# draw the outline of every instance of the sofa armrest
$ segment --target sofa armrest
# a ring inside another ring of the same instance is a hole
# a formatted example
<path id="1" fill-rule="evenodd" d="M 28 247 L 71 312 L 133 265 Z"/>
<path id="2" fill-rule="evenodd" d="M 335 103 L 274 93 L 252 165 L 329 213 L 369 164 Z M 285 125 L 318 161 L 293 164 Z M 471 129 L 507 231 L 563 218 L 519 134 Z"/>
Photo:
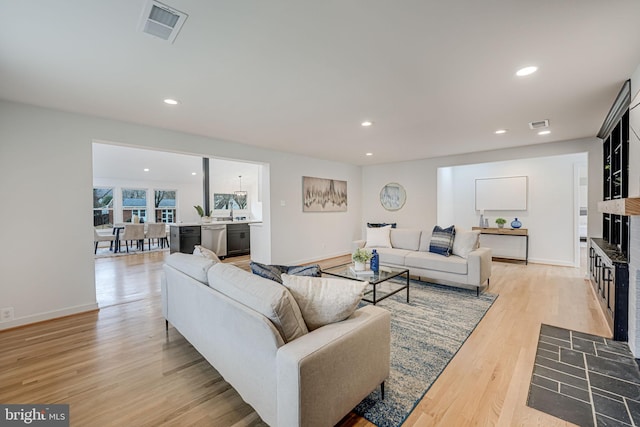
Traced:
<path id="1" fill-rule="evenodd" d="M 469 253 L 467 260 L 468 260 L 468 284 L 476 286 L 481 286 L 491 277 L 492 257 L 491 248 L 481 247 Z"/>
<path id="2" fill-rule="evenodd" d="M 364 248 L 364 247 L 366 244 L 366 240 L 362 239 L 364 240 L 356 240 L 352 242 L 352 252 L 359 248 Z"/>
<path id="3" fill-rule="evenodd" d="M 324 326 L 294 340 L 279 348 L 277 355 L 277 385 L 278 425 L 287 426 L 333 426 L 389 376 L 390 364 L 390 313 L 386 310 L 373 306 L 364 306 L 344 321 Z"/>

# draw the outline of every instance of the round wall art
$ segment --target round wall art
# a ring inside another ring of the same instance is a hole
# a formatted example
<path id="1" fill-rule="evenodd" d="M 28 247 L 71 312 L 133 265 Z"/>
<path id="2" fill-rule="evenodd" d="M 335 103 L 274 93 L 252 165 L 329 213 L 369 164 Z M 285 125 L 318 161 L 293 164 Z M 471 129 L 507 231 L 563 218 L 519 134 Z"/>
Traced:
<path id="1" fill-rule="evenodd" d="M 402 185 L 395 183 L 389 183 L 382 188 L 380 192 L 380 202 L 384 208 L 390 211 L 395 211 L 401 209 L 405 203 L 406 199 L 406 192 Z"/>

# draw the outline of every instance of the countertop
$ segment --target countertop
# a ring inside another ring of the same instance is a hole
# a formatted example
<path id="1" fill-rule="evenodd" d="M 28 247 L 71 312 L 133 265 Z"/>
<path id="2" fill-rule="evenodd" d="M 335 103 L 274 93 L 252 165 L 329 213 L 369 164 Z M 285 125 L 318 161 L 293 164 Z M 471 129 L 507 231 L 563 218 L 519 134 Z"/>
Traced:
<path id="1" fill-rule="evenodd" d="M 230 221 L 232 220 L 218 221 L 215 220 L 209 223 L 192 222 L 169 223 L 170 226 L 199 226 L 218 225 L 239 224 L 245 224 L 262 223 L 262 220 L 238 220 Z"/>

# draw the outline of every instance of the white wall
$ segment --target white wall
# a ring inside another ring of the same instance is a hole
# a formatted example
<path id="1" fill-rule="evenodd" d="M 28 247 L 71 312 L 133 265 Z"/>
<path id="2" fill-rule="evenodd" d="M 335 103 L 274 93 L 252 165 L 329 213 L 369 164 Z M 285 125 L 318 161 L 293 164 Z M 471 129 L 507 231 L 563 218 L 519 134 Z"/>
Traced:
<path id="1" fill-rule="evenodd" d="M 400 227 L 431 229 L 438 221 L 439 208 L 437 201 L 438 192 L 437 181 L 439 168 L 465 165 L 553 156 L 580 153 L 588 153 L 589 229 L 589 236 L 600 237 L 602 234 L 602 225 L 597 214 L 597 201 L 602 199 L 602 148 L 601 141 L 595 137 L 583 139 L 469 154 L 363 167 L 363 197 L 362 208 L 365 215 L 362 222 L 397 222 Z M 406 205 L 400 210 L 395 212 L 386 211 L 379 202 L 379 190 L 389 182 L 398 182 L 405 187 L 407 195 Z M 555 183 L 550 183 L 545 190 L 555 195 Z M 451 209 L 442 208 L 442 219 L 446 218 L 445 213 Z M 477 225 L 470 219 L 466 222 L 470 225 Z M 365 232 L 361 227 L 361 236 Z"/>
<path id="2" fill-rule="evenodd" d="M 2 276 L 0 287 L 0 307 L 14 307 L 15 321 L 0 323 L 0 329 L 96 308 L 92 231 L 92 142 L 110 142 L 194 155 L 244 160 L 270 164 L 270 183 L 263 183 L 263 233 L 271 242 L 265 261 L 277 263 L 294 263 L 349 253 L 351 241 L 360 228 L 361 212 L 359 197 L 361 190 L 361 171 L 359 167 L 264 149 L 178 132 L 42 108 L 0 100 L 0 199 L 3 207 L 0 211 L 0 222 L 6 225 L 2 235 L 4 244 L 0 246 L 0 269 Z M 302 188 L 302 175 L 348 180 L 349 210 L 345 213 L 303 214 L 301 206 Z"/>
<path id="3" fill-rule="evenodd" d="M 628 331 L 629 341 L 629 345 L 635 357 L 640 359 L 640 216 L 633 216 L 630 222 L 630 236 L 629 273 L 629 326 Z M 629 197 L 640 197 L 640 140 L 634 132 L 630 132 L 629 151 Z M 640 91 L 640 64 L 631 77 L 631 98 L 634 99 L 636 94 Z M 640 123 L 635 123 L 635 128 L 640 128 Z"/>
<path id="4" fill-rule="evenodd" d="M 574 165 L 587 164 L 587 154 L 581 153 L 547 157 L 540 157 L 443 168 L 450 171 L 451 178 L 442 184 L 447 187 L 438 194 L 451 193 L 447 199 L 438 198 L 438 210 L 445 202 L 451 205 L 446 211 L 454 212 L 451 217 L 438 217 L 438 223 L 443 226 L 454 224 L 468 229 L 479 224 L 479 213 L 475 208 L 475 179 L 514 176 L 528 176 L 527 211 L 505 211 L 485 210 L 484 217 L 488 219 L 489 227 L 496 227 L 495 218 L 502 217 L 507 219 L 507 226 L 517 217 L 530 234 L 529 261 L 556 265 L 575 266 L 578 238 L 576 217 L 578 213 L 574 201 L 574 195 L 578 197 L 579 182 L 574 181 Z M 510 248 L 518 248 L 517 256 L 524 257 L 524 238 L 496 237 L 486 244 L 496 250 L 497 256 L 505 256 L 511 253 Z M 488 240 L 494 236 L 486 236 Z"/>

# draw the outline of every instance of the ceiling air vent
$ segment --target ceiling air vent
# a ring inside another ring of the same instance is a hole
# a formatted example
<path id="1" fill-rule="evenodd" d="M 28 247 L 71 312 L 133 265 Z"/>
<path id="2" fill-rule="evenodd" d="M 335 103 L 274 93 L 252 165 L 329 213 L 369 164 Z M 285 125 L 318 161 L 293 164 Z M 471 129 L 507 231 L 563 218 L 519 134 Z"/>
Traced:
<path id="1" fill-rule="evenodd" d="M 147 2 L 141 18 L 140 29 L 144 32 L 151 35 L 173 43 L 186 19 L 188 15 L 184 13 L 156 1 L 151 0 Z"/>
<path id="2" fill-rule="evenodd" d="M 550 120 L 546 119 L 541 121 L 530 122 L 529 125 L 530 129 L 535 129 L 533 130 L 547 128 L 549 127 L 549 121 Z"/>

